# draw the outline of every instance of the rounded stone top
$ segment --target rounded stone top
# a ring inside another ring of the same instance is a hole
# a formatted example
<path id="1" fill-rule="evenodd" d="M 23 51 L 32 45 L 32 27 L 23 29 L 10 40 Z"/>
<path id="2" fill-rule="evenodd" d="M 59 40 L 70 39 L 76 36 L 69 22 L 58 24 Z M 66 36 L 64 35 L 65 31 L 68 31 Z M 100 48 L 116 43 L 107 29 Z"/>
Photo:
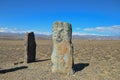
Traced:
<path id="1" fill-rule="evenodd" d="M 53 23 L 56 24 L 69 24 L 70 26 L 70 23 L 66 22 L 57 21 Z"/>
<path id="2" fill-rule="evenodd" d="M 67 28 L 71 28 L 71 24 L 67 22 L 63 22 L 57 21 L 58 22 L 54 22 L 53 27 L 53 29 L 55 29 L 59 27 L 60 29 L 60 27 L 63 28 L 61 27 Z"/>
<path id="3" fill-rule="evenodd" d="M 34 34 L 34 32 L 26 32 L 26 34 Z"/>

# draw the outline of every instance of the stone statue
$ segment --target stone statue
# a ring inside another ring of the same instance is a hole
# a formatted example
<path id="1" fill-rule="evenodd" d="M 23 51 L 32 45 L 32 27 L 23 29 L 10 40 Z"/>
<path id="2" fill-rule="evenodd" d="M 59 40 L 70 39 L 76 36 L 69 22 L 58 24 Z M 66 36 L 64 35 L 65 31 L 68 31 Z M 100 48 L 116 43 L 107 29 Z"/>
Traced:
<path id="1" fill-rule="evenodd" d="M 31 33 L 26 33 L 25 42 L 25 51 L 26 49 L 24 56 L 25 57 L 24 60 L 26 63 L 33 62 L 35 61 L 36 55 L 36 46 L 35 37 L 33 32 L 29 32 Z"/>
<path id="2" fill-rule="evenodd" d="M 72 39 L 72 29 L 71 24 L 64 22 L 55 22 L 53 26 L 52 34 L 53 46 L 53 51 L 51 56 L 52 66 L 52 72 L 54 72 L 65 73 L 69 75 L 69 74 L 73 74 L 73 68 L 74 64 L 73 55 L 73 47 L 71 39 Z"/>

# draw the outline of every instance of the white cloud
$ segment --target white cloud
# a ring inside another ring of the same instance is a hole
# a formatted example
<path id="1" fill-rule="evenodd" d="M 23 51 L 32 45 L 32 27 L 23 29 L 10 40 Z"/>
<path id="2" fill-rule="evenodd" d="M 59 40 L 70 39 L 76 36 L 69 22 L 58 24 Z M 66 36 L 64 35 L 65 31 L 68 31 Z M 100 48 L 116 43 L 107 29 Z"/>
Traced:
<path id="1" fill-rule="evenodd" d="M 12 29 L 8 28 L 4 27 L 6 28 L 3 27 L 0 27 L 0 32 L 9 33 L 23 33 L 27 31 L 15 28 Z"/>
<path id="2" fill-rule="evenodd" d="M 76 27 L 76 30 L 80 30 L 79 26 L 77 29 Z"/>
<path id="3" fill-rule="evenodd" d="M 9 28 L 0 28 L 0 32 L 6 32 L 8 29 Z"/>
<path id="4" fill-rule="evenodd" d="M 80 32 L 73 32 L 73 35 L 120 35 L 120 25 L 114 25 L 112 26 L 102 26 L 93 28 L 89 28 L 81 29 L 79 27 L 75 29 L 79 31 Z M 49 32 L 45 32 L 37 30 L 27 30 L 14 28 L 0 27 L 0 32 L 11 33 L 20 33 L 33 32 L 36 34 L 41 34 L 48 35 L 52 34 Z"/>
<path id="5" fill-rule="evenodd" d="M 112 26 L 104 26 L 92 28 L 87 28 L 83 29 L 86 31 L 93 31 L 106 32 L 111 32 L 120 33 L 120 25 L 114 25 Z"/>
<path id="6" fill-rule="evenodd" d="M 31 32 L 31 31 L 35 33 L 35 34 L 39 34 L 50 35 L 50 33 L 48 32 L 44 32 L 33 30 L 27 32 Z"/>
<path id="7" fill-rule="evenodd" d="M 100 35 L 98 34 L 94 34 L 90 33 L 92 34 L 87 33 L 83 33 L 77 32 L 73 32 L 72 36 L 73 35 Z"/>
<path id="8" fill-rule="evenodd" d="M 74 35 L 99 35 L 104 36 L 102 35 L 111 36 L 116 36 L 114 35 L 119 36 L 120 36 L 120 25 L 115 25 L 111 26 L 100 26 L 92 28 L 86 28 L 78 30 L 80 29 L 78 28 L 76 28 L 76 30 L 80 31 L 72 34 Z"/>
<path id="9" fill-rule="evenodd" d="M 50 35 L 50 33 L 48 32 L 43 32 L 35 30 L 26 30 L 14 28 L 9 29 L 11 28 L 1 27 L 0 28 L 0 32 L 9 33 L 20 33 L 33 32 L 36 34 L 41 34 Z"/>

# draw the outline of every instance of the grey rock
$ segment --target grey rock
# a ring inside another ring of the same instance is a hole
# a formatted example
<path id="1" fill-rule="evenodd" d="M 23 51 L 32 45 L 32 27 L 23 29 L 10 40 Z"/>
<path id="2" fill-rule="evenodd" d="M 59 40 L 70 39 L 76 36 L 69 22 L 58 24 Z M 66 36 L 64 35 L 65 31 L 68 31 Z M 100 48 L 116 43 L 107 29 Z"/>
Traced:
<path id="1" fill-rule="evenodd" d="M 36 58 L 36 46 L 35 37 L 33 32 L 28 32 L 30 33 L 26 33 L 25 40 L 25 48 L 24 61 L 25 63 L 34 62 Z"/>
<path id="2" fill-rule="evenodd" d="M 73 74 L 74 71 L 73 70 L 74 63 L 73 56 L 73 45 L 71 39 L 72 41 L 72 29 L 71 24 L 64 22 L 55 22 L 53 26 L 52 34 L 53 46 L 53 51 L 51 56 L 52 66 L 52 71 L 53 73 L 56 72 L 60 73 Z"/>

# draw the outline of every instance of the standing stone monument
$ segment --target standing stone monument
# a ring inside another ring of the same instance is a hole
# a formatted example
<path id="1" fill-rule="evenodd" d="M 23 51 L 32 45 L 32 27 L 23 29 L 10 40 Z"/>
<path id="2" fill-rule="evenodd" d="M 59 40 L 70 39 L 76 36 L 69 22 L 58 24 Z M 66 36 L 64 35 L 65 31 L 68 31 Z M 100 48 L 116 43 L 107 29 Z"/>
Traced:
<path id="1" fill-rule="evenodd" d="M 53 26 L 52 34 L 53 46 L 53 51 L 51 56 L 52 66 L 52 72 L 65 73 L 69 75 L 69 74 L 73 74 L 73 68 L 74 64 L 73 55 L 73 47 L 71 39 L 72 39 L 72 29 L 71 24 L 64 22 L 55 22 Z"/>
<path id="2" fill-rule="evenodd" d="M 25 51 L 26 49 L 25 53 L 24 58 L 25 56 L 24 60 L 25 59 L 24 61 L 27 63 L 34 62 L 36 57 L 36 46 L 35 37 L 33 32 L 29 32 L 31 33 L 26 33 L 25 42 Z"/>

